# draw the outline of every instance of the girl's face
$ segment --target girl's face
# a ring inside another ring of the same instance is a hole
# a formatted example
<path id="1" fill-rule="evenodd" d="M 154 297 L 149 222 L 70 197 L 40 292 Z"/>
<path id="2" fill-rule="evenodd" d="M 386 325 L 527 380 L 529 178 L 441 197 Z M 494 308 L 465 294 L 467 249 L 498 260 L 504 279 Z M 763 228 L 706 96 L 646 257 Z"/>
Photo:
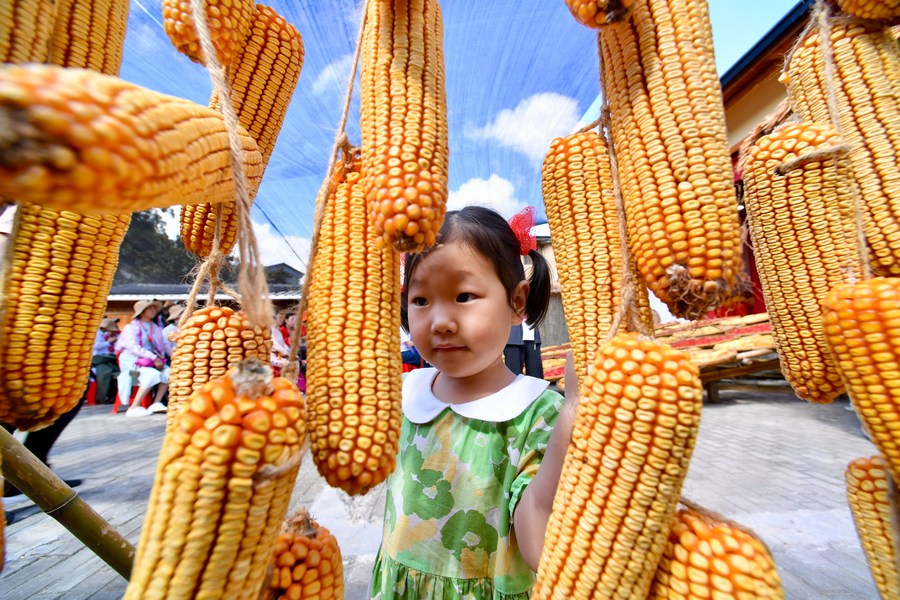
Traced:
<path id="1" fill-rule="evenodd" d="M 508 295 L 491 262 L 485 257 L 465 244 L 450 242 L 433 251 L 416 266 L 408 288 L 408 313 L 411 339 L 423 357 L 444 375 L 451 378 L 465 378 L 492 373 L 494 369 L 506 369 L 501 356 L 512 326 L 522 322 L 521 316 L 527 292 L 527 284 L 521 284 L 516 290 L 511 308 Z"/>
<path id="2" fill-rule="evenodd" d="M 285 317 L 284 313 L 276 313 L 275 318 L 275 325 L 278 327 L 284 325 L 285 321 Z"/>

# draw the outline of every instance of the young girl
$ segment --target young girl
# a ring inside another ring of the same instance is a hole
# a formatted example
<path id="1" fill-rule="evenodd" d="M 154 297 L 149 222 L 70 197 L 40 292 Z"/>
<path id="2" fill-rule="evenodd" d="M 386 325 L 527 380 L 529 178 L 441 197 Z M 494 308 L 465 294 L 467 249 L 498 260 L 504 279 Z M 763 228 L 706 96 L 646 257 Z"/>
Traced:
<path id="1" fill-rule="evenodd" d="M 534 249 L 527 252 L 535 266 L 530 280 L 525 278 L 518 239 L 508 223 L 492 210 L 471 206 L 448 214 L 433 249 L 406 257 L 404 323 L 422 357 L 434 367 L 409 372 L 403 384 L 403 421 L 396 469 L 388 481 L 383 540 L 374 568 L 371 595 L 381 600 L 422 598 L 527 599 L 540 558 L 547 523 L 574 417 L 575 398 L 567 403 L 542 380 L 510 372 L 501 356 L 511 327 L 525 321 L 536 326 L 546 313 L 551 291 L 548 263 Z"/>

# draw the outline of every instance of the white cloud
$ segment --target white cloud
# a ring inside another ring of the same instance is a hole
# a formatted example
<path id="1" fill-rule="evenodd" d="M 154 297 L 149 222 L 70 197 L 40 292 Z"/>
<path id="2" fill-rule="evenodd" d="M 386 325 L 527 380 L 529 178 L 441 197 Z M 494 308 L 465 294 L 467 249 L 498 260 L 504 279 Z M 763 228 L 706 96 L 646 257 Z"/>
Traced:
<path id="1" fill-rule="evenodd" d="M 576 99 L 559 94 L 547 92 L 533 95 L 523 100 L 513 109 L 505 109 L 500 111 L 493 122 L 482 128 L 477 128 L 468 132 L 469 138 L 495 140 L 501 145 L 520 152 L 536 163 L 542 162 L 553 138 L 571 133 L 581 117 Z"/>
<path id="2" fill-rule="evenodd" d="M 507 219 L 524 207 L 515 197 L 515 188 L 512 183 L 496 174 L 491 174 L 488 179 L 472 178 L 465 182 L 457 189 L 450 192 L 447 206 L 448 210 L 458 210 L 467 205 L 473 204 L 491 208 L 499 213 Z"/>
<path id="3" fill-rule="evenodd" d="M 346 54 L 329 64 L 320 71 L 312 85 L 312 92 L 316 95 L 321 95 L 326 92 L 339 92 L 345 90 L 350 72 L 352 68 L 353 58 L 353 54 Z"/>
<path id="4" fill-rule="evenodd" d="M 175 240 L 180 234 L 180 222 L 181 206 L 176 205 L 165 209 L 160 209 L 158 212 L 164 225 L 164 231 L 168 238 Z"/>
<path id="5" fill-rule="evenodd" d="M 155 24 L 147 22 L 143 20 L 139 20 L 135 23 L 129 23 L 128 32 L 129 41 L 134 43 L 137 47 L 138 51 L 149 56 L 154 56 L 160 53 L 172 51 L 173 47 L 169 41 L 163 29 Z"/>
<path id="6" fill-rule="evenodd" d="M 308 258 L 310 246 L 310 240 L 299 236 L 287 235 L 283 237 L 271 228 L 270 223 L 259 223 L 253 220 L 253 227 L 259 249 L 262 264 L 268 266 L 281 263 L 285 263 L 292 267 L 305 273 L 307 271 L 306 262 Z"/>

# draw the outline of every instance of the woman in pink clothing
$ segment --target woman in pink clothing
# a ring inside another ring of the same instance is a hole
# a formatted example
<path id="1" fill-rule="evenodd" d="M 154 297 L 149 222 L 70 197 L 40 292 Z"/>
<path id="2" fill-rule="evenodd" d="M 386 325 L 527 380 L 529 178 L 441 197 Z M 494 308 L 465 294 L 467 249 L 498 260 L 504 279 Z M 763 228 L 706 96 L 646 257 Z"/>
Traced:
<path id="1" fill-rule="evenodd" d="M 161 327 L 154 321 L 161 308 L 159 301 L 139 301 L 134 306 L 134 317 L 124 328 L 116 344 L 120 364 L 119 388 L 120 398 L 124 400 L 129 396 L 134 377 L 137 377 L 139 389 L 134 399 L 127 411 L 126 416 L 141 416 L 166 411 L 166 407 L 161 401 L 165 395 L 168 387 L 170 369 L 166 364 L 165 338 Z M 143 400 L 154 386 L 158 386 L 153 403 L 147 409 L 141 406 Z"/>

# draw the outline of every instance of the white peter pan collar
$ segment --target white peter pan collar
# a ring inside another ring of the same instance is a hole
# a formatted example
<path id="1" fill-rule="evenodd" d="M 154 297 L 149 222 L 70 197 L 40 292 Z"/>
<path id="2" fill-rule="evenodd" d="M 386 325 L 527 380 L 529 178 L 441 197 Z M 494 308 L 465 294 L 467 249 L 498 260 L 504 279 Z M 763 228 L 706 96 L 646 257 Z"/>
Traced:
<path id="1" fill-rule="evenodd" d="M 515 418 L 527 409 L 535 399 L 539 397 L 549 385 L 547 381 L 520 374 L 512 383 L 494 394 L 464 404 L 452 404 L 442 401 L 433 394 L 432 386 L 438 371 L 434 368 L 424 368 L 414 370 L 408 373 L 403 383 L 402 408 L 404 416 L 413 423 L 422 424 L 430 422 L 448 407 L 461 416 L 491 422 L 504 422 Z"/>

